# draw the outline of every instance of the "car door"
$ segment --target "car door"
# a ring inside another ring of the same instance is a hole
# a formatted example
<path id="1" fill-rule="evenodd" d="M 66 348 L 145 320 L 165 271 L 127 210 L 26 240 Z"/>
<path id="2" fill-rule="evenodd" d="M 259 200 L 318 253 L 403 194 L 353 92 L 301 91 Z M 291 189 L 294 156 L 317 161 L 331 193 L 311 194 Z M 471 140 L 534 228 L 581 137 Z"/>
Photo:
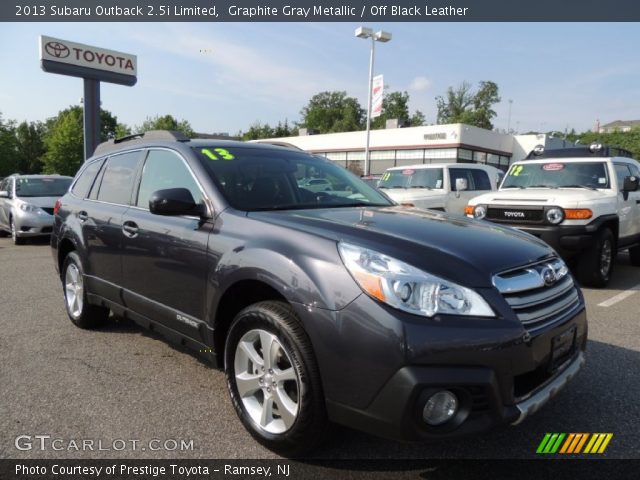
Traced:
<path id="1" fill-rule="evenodd" d="M 635 213 L 638 208 L 636 203 L 637 197 L 634 192 L 630 192 L 625 196 L 622 190 L 625 178 L 632 175 L 630 167 L 626 163 L 616 162 L 614 164 L 618 188 L 618 200 L 619 232 L 619 240 L 621 244 L 628 242 L 634 234 Z"/>
<path id="2" fill-rule="evenodd" d="M 633 224 L 632 231 L 635 236 L 636 234 L 636 241 L 640 243 L 640 188 L 638 191 L 628 193 L 631 200 L 633 215 Z M 629 164 L 629 167 L 633 176 L 635 176 L 640 179 L 640 167 L 637 166 L 637 164 Z"/>
<path id="3" fill-rule="evenodd" d="M 449 168 L 449 173 L 450 189 L 452 193 L 448 195 L 446 206 L 446 211 L 450 213 L 456 213 L 463 214 L 464 208 L 470 199 L 481 194 L 486 193 L 491 190 L 491 180 L 488 173 L 484 170 L 478 169 L 459 167 Z M 466 179 L 468 187 L 466 191 L 456 191 L 456 180 L 459 178 Z"/>
<path id="4" fill-rule="evenodd" d="M 84 201 L 75 204 L 71 215 L 75 215 L 81 226 L 82 235 L 87 254 L 87 263 L 85 267 L 89 290 L 114 302 L 121 303 L 120 290 L 122 283 L 122 260 L 121 256 L 122 238 L 122 215 L 129 208 L 139 160 L 142 152 L 138 151 L 112 155 L 107 160 L 99 176 L 94 183 L 88 198 Z"/>
<path id="5" fill-rule="evenodd" d="M 207 245 L 211 224 L 195 216 L 163 216 L 152 214 L 149 210 L 149 197 L 157 190 L 172 188 L 187 188 L 197 203 L 206 203 L 204 191 L 196 179 L 184 158 L 175 151 L 164 149 L 151 149 L 147 154 L 142 171 L 135 203 L 123 216 L 123 230 L 121 234 L 123 258 L 123 278 L 125 290 L 123 297 L 128 307 L 150 319 L 160 322 L 173 329 L 193 338 L 205 340 L 204 313 L 207 266 Z"/>

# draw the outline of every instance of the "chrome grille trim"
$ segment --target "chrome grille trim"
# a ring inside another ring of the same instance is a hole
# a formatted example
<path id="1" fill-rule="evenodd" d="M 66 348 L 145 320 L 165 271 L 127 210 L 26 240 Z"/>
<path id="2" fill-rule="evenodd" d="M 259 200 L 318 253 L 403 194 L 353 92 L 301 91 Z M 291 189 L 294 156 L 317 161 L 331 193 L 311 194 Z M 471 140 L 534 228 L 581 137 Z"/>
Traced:
<path id="1" fill-rule="evenodd" d="M 530 332 L 537 331 L 563 319 L 580 304 L 580 298 L 578 290 L 571 276 L 566 269 L 564 262 L 555 258 L 498 274 L 493 277 L 493 283 L 526 329 Z M 555 274 L 565 272 L 558 281 L 550 285 L 545 285 L 544 274 L 549 272 L 549 267 Z"/>

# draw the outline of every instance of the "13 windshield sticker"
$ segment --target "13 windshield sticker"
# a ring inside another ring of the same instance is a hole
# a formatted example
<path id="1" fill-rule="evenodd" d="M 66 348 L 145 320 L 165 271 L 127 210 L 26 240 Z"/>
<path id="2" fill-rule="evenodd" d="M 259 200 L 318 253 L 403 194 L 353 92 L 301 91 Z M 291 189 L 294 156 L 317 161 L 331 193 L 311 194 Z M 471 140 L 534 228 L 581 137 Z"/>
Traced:
<path id="1" fill-rule="evenodd" d="M 215 161 L 220 159 L 225 160 L 232 160 L 236 157 L 226 149 L 220 148 L 214 148 L 213 150 L 206 148 L 201 149 L 201 153 L 208 157 L 210 159 Z"/>

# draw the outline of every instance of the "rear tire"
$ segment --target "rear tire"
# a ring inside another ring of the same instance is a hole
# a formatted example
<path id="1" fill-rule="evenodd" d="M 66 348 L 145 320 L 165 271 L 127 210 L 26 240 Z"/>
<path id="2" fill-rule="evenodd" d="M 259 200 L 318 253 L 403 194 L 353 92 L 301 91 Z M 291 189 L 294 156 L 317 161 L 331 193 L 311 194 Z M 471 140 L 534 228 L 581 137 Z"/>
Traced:
<path id="1" fill-rule="evenodd" d="M 640 267 L 640 245 L 630 248 L 629 249 L 630 262 L 632 266 Z"/>
<path id="2" fill-rule="evenodd" d="M 583 255 L 578 259 L 576 275 L 582 285 L 599 288 L 606 286 L 610 279 L 613 271 L 616 249 L 613 235 L 610 229 L 604 228 L 598 232 L 593 245 L 585 251 Z"/>
<path id="3" fill-rule="evenodd" d="M 255 439 L 268 448 L 284 456 L 297 456 L 309 451 L 324 439 L 329 428 L 325 407 L 320 376 L 309 338 L 289 305 L 283 302 L 265 301 L 247 307 L 238 314 L 230 327 L 225 346 L 225 371 L 229 390 L 234 408 L 244 426 Z"/>
<path id="4" fill-rule="evenodd" d="M 74 250 L 67 255 L 64 261 L 62 271 L 62 280 L 65 302 L 65 307 L 70 320 L 77 326 L 84 329 L 90 329 L 95 328 L 103 324 L 107 320 L 110 310 L 107 308 L 88 304 L 84 280 L 84 270 L 79 256 Z"/>

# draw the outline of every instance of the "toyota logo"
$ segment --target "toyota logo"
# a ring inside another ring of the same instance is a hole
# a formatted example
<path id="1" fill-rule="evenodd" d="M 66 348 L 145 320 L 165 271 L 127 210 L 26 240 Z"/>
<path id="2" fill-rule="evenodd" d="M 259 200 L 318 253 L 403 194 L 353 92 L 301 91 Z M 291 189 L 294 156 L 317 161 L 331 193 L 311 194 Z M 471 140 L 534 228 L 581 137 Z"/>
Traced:
<path id="1" fill-rule="evenodd" d="M 50 55 L 57 58 L 65 58 L 69 56 L 70 52 L 69 48 L 65 45 L 59 42 L 52 41 L 47 43 L 45 47 L 46 52 Z"/>
<path id="2" fill-rule="evenodd" d="M 549 286 L 553 285 L 556 281 L 556 274 L 554 269 L 550 266 L 545 266 L 540 272 L 540 274 L 545 285 L 545 286 Z"/>

